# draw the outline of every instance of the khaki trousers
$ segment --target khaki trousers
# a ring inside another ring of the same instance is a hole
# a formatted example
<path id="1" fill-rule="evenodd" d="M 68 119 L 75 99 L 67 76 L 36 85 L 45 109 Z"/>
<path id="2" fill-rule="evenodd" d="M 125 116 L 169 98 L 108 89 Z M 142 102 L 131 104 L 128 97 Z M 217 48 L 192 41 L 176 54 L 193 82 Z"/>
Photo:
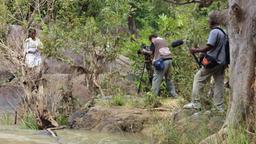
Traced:
<path id="1" fill-rule="evenodd" d="M 213 92 L 214 90 L 213 101 L 214 105 L 218 107 L 223 107 L 224 99 L 223 94 L 224 96 L 224 72 L 225 68 L 224 65 L 218 65 L 213 68 L 209 69 L 206 69 L 202 67 L 196 74 L 194 78 L 192 93 L 192 102 L 199 101 L 200 101 L 200 96 L 203 96 L 202 91 L 206 83 L 206 82 L 210 81 L 211 76 L 213 76 L 215 82 Z"/>

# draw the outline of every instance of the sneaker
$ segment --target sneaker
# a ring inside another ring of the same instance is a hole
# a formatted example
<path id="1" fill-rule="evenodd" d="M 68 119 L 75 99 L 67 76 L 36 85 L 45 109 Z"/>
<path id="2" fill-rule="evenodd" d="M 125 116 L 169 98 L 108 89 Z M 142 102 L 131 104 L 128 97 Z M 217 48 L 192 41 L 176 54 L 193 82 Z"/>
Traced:
<path id="1" fill-rule="evenodd" d="M 171 92 L 170 94 L 169 92 L 169 97 L 176 98 L 178 97 L 178 94 L 175 92 Z"/>
<path id="2" fill-rule="evenodd" d="M 170 95 L 169 97 L 174 99 L 178 98 L 178 94 L 173 94 L 175 95 Z"/>
<path id="3" fill-rule="evenodd" d="M 183 106 L 184 109 L 201 109 L 201 104 L 198 102 L 194 103 L 196 102 L 191 102 Z"/>
<path id="4" fill-rule="evenodd" d="M 220 107 L 214 107 L 210 109 L 212 110 L 210 110 L 212 114 L 217 114 L 220 115 L 218 114 L 222 115 L 225 114 L 225 110 L 224 107 L 218 106 Z"/>
<path id="5" fill-rule="evenodd" d="M 225 111 L 223 107 L 219 106 L 219 107 L 212 108 L 212 112 L 213 111 L 220 113 L 225 113 Z"/>

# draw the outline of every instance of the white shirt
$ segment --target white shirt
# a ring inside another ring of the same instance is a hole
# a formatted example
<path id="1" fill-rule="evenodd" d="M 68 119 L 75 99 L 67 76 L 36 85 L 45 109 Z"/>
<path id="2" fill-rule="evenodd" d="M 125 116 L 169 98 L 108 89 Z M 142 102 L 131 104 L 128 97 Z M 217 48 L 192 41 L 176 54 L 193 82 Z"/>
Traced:
<path id="1" fill-rule="evenodd" d="M 24 43 L 23 46 L 24 50 L 25 62 L 27 66 L 31 68 L 36 66 L 40 65 L 42 60 L 41 61 L 41 56 L 38 50 L 38 49 L 42 48 L 43 45 L 42 44 L 40 40 L 41 39 L 36 38 L 34 41 L 32 38 L 27 38 Z"/>

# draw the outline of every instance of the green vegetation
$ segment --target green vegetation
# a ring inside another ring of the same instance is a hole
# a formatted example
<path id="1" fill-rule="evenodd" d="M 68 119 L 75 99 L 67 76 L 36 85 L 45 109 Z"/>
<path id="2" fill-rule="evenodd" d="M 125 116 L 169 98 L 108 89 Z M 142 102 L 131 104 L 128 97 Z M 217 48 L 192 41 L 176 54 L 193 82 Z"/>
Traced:
<path id="1" fill-rule="evenodd" d="M 58 117 L 57 115 L 56 121 L 60 126 L 64 125 L 68 125 L 68 116 L 66 115 L 59 115 Z"/>
<path id="2" fill-rule="evenodd" d="M 232 128 L 228 130 L 228 134 L 227 143 L 230 144 L 249 144 L 250 142 L 249 143 L 249 138 L 248 134 L 244 128 L 240 127 L 239 128 L 233 129 Z"/>
<path id="3" fill-rule="evenodd" d="M 186 44 L 176 48 L 170 48 L 173 56 L 172 78 L 177 89 L 180 99 L 185 99 L 177 102 L 179 102 L 191 99 L 191 92 L 194 73 L 197 69 L 197 65 L 188 51 L 189 47 L 204 46 L 208 35 L 207 16 L 210 11 L 218 9 L 224 9 L 227 3 L 217 0 L 210 6 L 206 8 L 201 8 L 194 4 L 181 6 L 177 6 L 161 0 L 65 0 L 56 0 L 52 6 L 47 2 L 43 3 L 35 10 L 36 3 L 29 0 L 14 0 L 10 1 L 5 1 L 0 3 L 0 42 L 6 43 L 5 37 L 8 30 L 8 25 L 20 25 L 26 30 L 31 27 L 35 27 L 40 29 L 40 38 L 44 44 L 44 48 L 41 52 L 47 57 L 54 57 L 69 64 L 76 63 L 64 56 L 62 52 L 71 50 L 87 58 L 82 62 L 86 72 L 86 84 L 94 97 L 101 95 L 101 91 L 95 83 L 104 72 L 104 66 L 109 62 L 113 60 L 119 55 L 123 55 L 129 58 L 132 64 L 131 70 L 133 73 L 134 82 L 138 87 L 141 72 L 144 62 L 143 57 L 136 54 L 142 43 L 143 44 L 149 45 L 148 36 L 153 33 L 165 38 L 170 44 L 173 40 L 181 39 L 186 40 Z M 126 97 L 127 93 L 127 87 L 119 85 L 118 81 L 126 79 L 116 73 L 107 75 L 104 75 L 104 80 L 99 83 L 103 89 L 104 94 L 111 97 L 109 100 L 99 102 L 96 104 L 107 106 L 119 106 L 151 109 L 160 106 L 167 94 L 163 92 L 162 97 L 158 97 L 149 92 L 150 87 L 147 83 L 148 79 L 145 73 L 142 82 L 142 93 L 138 96 L 133 96 Z M 185 144 L 198 143 L 203 139 L 215 132 L 208 129 L 205 121 L 199 121 L 201 124 L 198 128 L 189 123 L 182 125 L 187 130 L 167 119 L 156 121 L 154 136 L 158 138 L 159 143 L 167 144 L 171 143 L 180 144 Z M 227 142 L 231 144 L 248 143 L 248 138 L 246 132 L 241 128 L 239 131 L 229 130 L 228 138 Z M 28 114 L 21 120 L 20 124 L 22 128 L 38 129 L 35 116 L 32 114 Z M 59 113 L 56 119 L 60 126 L 68 124 L 68 117 Z M 0 121 L 4 124 L 12 124 L 12 120 L 9 115 L 4 115 Z M 203 103 L 210 105 L 209 98 L 206 91 L 203 101 Z M 165 92 L 163 83 L 161 90 Z"/>
<path id="4" fill-rule="evenodd" d="M 13 114 L 9 113 L 4 113 L 6 114 L 2 114 L 0 118 L 0 124 L 3 125 L 10 125 L 14 124 L 14 119 L 12 118 L 14 118 Z"/>
<path id="5" fill-rule="evenodd" d="M 154 127 L 154 135 L 161 144 L 167 144 L 171 143 L 180 144 L 196 144 L 200 143 L 203 139 L 214 133 L 215 132 L 208 127 L 207 126 L 207 121 L 203 119 L 197 120 L 191 120 L 187 119 L 183 121 L 176 123 L 172 121 L 169 119 L 162 119 L 157 121 L 157 123 Z"/>
<path id="6" fill-rule="evenodd" d="M 28 129 L 38 129 L 37 121 L 36 120 L 35 116 L 31 113 L 27 115 L 26 115 L 22 118 L 20 123 L 19 124 L 20 129 L 21 128 Z"/>
<path id="7" fill-rule="evenodd" d="M 149 92 L 145 94 L 143 98 L 144 106 L 145 107 L 153 108 L 157 107 L 161 105 L 160 100 L 160 98 L 159 97 L 155 95 L 150 92 Z"/>
<path id="8" fill-rule="evenodd" d="M 113 96 L 110 102 L 111 105 L 116 106 L 123 106 L 125 103 L 125 99 L 123 95 L 115 95 L 117 96 Z"/>

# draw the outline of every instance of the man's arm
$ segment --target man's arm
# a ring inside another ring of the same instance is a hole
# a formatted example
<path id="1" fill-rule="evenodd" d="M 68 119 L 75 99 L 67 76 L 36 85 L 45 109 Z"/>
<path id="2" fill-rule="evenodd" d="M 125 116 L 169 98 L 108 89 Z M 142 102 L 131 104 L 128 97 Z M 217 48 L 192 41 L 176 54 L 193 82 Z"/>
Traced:
<path id="1" fill-rule="evenodd" d="M 150 50 L 143 49 L 140 51 L 144 54 L 149 54 L 150 55 L 154 53 Z"/>
<path id="2" fill-rule="evenodd" d="M 191 53 L 206 52 L 211 50 L 215 48 L 217 42 L 218 36 L 218 30 L 214 29 L 215 30 L 211 30 L 211 31 L 208 38 L 207 46 L 204 48 L 191 48 L 190 51 Z"/>
<path id="3" fill-rule="evenodd" d="M 208 45 L 204 48 L 191 48 L 189 49 L 191 53 L 196 53 L 203 52 L 203 53 L 211 50 L 215 48 L 211 45 L 210 44 L 206 44 Z"/>

